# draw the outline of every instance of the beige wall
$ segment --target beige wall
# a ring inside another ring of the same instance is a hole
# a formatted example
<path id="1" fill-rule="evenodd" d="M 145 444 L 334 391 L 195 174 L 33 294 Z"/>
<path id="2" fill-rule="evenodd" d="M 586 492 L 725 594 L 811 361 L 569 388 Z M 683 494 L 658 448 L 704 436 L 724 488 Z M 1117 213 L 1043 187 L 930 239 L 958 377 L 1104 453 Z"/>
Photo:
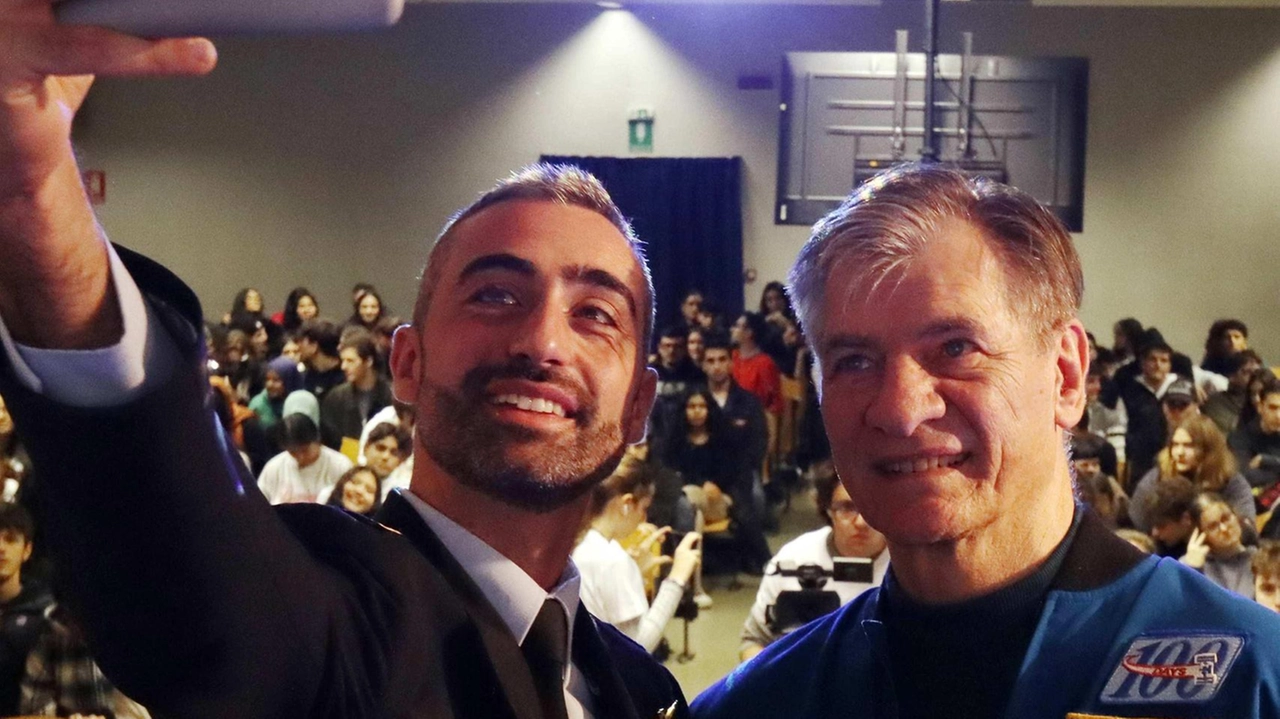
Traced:
<path id="1" fill-rule="evenodd" d="M 919 42 L 919 7 L 908 7 L 639 6 L 632 12 L 603 12 L 590 5 L 410 5 L 401 25 L 390 33 L 332 38 L 244 39 L 222 43 L 221 69 L 202 80 L 106 81 L 94 92 L 78 135 L 86 166 L 107 170 L 110 195 L 101 216 L 112 238 L 164 260 L 195 287 L 211 316 L 221 314 L 240 285 L 259 285 L 274 309 L 293 284 L 307 284 L 320 295 L 325 315 L 345 316 L 347 290 L 357 279 L 375 281 L 394 308 L 407 313 L 426 243 L 449 214 L 496 178 L 544 153 L 626 155 L 626 111 L 641 104 L 656 109 L 656 155 L 744 156 L 745 262 L 761 279 L 745 291 L 751 303 L 765 280 L 781 277 L 806 235 L 804 228 L 772 224 L 777 142 L 777 91 L 738 91 L 738 74 L 776 74 L 785 51 L 890 50 L 894 27 L 910 27 Z M 1280 362 L 1280 314 L 1274 310 L 1272 267 L 1280 265 L 1280 130 L 1280 10 L 1044 8 L 945 4 L 941 49 L 955 52 L 961 30 L 974 30 L 979 54 L 1086 56 L 1092 60 L 1085 231 L 1077 237 L 1088 281 L 1084 320 L 1103 335 L 1111 321 L 1129 314 L 1160 326 L 1174 345 L 1198 358 L 1205 328 L 1218 315 L 1245 318 L 1267 358 Z"/>

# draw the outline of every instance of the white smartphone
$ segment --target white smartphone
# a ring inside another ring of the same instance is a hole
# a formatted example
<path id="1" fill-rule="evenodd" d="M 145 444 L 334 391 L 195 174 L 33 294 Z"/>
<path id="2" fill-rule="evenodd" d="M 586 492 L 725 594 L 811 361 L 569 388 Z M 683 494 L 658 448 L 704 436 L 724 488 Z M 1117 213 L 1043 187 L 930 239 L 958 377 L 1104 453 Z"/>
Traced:
<path id="1" fill-rule="evenodd" d="M 404 0 L 61 0 L 54 7 L 58 21 L 65 24 L 97 25 L 136 35 L 155 38 L 233 34 L 292 33 L 374 29 L 395 25 L 403 12 Z"/>

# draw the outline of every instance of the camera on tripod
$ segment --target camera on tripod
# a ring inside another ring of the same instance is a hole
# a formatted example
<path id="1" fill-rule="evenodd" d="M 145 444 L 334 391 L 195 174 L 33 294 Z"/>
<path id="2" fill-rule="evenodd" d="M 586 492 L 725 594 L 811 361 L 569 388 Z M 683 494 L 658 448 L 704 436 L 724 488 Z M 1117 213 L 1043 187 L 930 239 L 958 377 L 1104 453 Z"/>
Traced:
<path id="1" fill-rule="evenodd" d="M 820 565 L 811 563 L 789 568 L 778 565 L 768 574 L 785 577 L 794 577 L 800 584 L 801 589 L 782 591 L 773 605 L 766 608 L 766 618 L 769 628 L 778 635 L 783 635 L 811 621 L 834 611 L 841 606 L 841 598 L 837 592 L 825 590 L 828 581 L 866 583 L 873 583 L 873 560 L 868 558 L 850 558 L 836 557 L 833 568 L 829 570 Z"/>

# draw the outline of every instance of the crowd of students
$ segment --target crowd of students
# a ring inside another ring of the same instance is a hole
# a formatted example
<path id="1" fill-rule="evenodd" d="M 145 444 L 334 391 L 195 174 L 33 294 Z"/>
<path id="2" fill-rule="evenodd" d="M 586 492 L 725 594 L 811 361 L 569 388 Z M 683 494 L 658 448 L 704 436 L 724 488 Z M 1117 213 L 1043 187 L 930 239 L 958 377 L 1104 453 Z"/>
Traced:
<path id="1" fill-rule="evenodd" d="M 1248 326 L 1236 319 L 1219 320 L 1210 327 L 1199 364 L 1170 347 L 1155 328 L 1145 328 L 1135 319 L 1124 319 L 1114 326 L 1115 346 L 1111 349 L 1094 347 L 1090 374 L 1088 411 L 1071 439 L 1080 498 L 1142 550 L 1175 558 L 1229 590 L 1257 600 L 1275 610 L 1275 582 L 1280 573 L 1280 523 L 1271 517 L 1280 488 L 1280 383 L 1249 344 Z"/>
<path id="2" fill-rule="evenodd" d="M 582 602 L 652 651 L 687 591 L 704 610 L 714 603 L 701 587 L 701 571 L 766 574 L 742 632 L 742 659 L 748 659 L 787 630 L 772 621 L 771 608 L 780 594 L 800 586 L 778 570 L 809 563 L 829 570 L 835 557 L 861 557 L 876 567 L 871 582 L 831 584 L 845 603 L 881 580 L 889 560 L 883 536 L 867 525 L 833 473 L 814 389 L 813 360 L 780 282 L 767 284 L 757 310 L 726 317 L 697 290 L 683 298 L 680 317 L 659 332 L 650 364 L 660 378 L 647 442 L 629 448 L 617 471 L 595 489 L 574 559 L 582 575 Z M 1212 325 L 1199 364 L 1168 346 L 1158 331 L 1127 318 L 1115 325 L 1113 348 L 1092 345 L 1088 411 L 1070 438 L 1080 499 L 1137 546 L 1181 561 L 1226 588 L 1276 609 L 1280 598 L 1280 520 L 1269 521 L 1280 490 L 1280 383 L 1249 345 L 1245 324 L 1227 319 Z M 343 323 L 322 319 L 318 299 L 303 287 L 291 291 L 281 312 L 267 316 L 261 293 L 249 287 L 236 295 L 230 313 L 206 326 L 209 375 L 220 418 L 262 493 L 272 502 L 321 502 L 373 517 L 392 488 L 408 486 L 412 471 L 414 412 L 391 397 L 387 366 L 391 336 L 399 320 L 388 313 L 375 288 L 364 283 L 353 288 L 351 316 Z M 23 585 L 19 574 L 36 538 L 32 520 L 0 513 L 0 540 L 16 533 L 19 561 L 1 580 L 22 588 L 0 597 L 0 625 L 8 636 L 10 617 L 31 615 L 38 620 L 0 661 L 0 713 L 112 712 L 117 716 L 146 716 L 146 711 L 114 691 L 78 641 L 75 623 L 36 577 Z M 765 538 L 771 508 L 768 497 L 785 498 L 791 479 L 802 476 L 814 481 L 823 527 L 798 537 L 772 557 Z M 17 508 L 30 497 L 31 463 L 0 399 L 0 462 L 6 502 Z M 57 687 L 56 676 L 80 676 L 78 689 Z M 50 666 L 63 661 L 78 667 L 73 671 Z"/>

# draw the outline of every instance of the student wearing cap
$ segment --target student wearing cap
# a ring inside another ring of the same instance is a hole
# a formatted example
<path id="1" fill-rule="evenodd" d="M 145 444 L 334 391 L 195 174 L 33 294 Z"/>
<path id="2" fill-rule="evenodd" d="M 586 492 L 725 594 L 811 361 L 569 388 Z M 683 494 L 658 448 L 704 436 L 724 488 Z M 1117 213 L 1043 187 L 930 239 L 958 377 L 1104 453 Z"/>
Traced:
<path id="1" fill-rule="evenodd" d="M 1196 399 L 1195 386 L 1188 379 L 1178 378 L 1169 385 L 1161 399 L 1161 410 L 1165 420 L 1165 426 L 1169 428 L 1177 427 L 1185 418 L 1200 415 L 1200 408 Z"/>

